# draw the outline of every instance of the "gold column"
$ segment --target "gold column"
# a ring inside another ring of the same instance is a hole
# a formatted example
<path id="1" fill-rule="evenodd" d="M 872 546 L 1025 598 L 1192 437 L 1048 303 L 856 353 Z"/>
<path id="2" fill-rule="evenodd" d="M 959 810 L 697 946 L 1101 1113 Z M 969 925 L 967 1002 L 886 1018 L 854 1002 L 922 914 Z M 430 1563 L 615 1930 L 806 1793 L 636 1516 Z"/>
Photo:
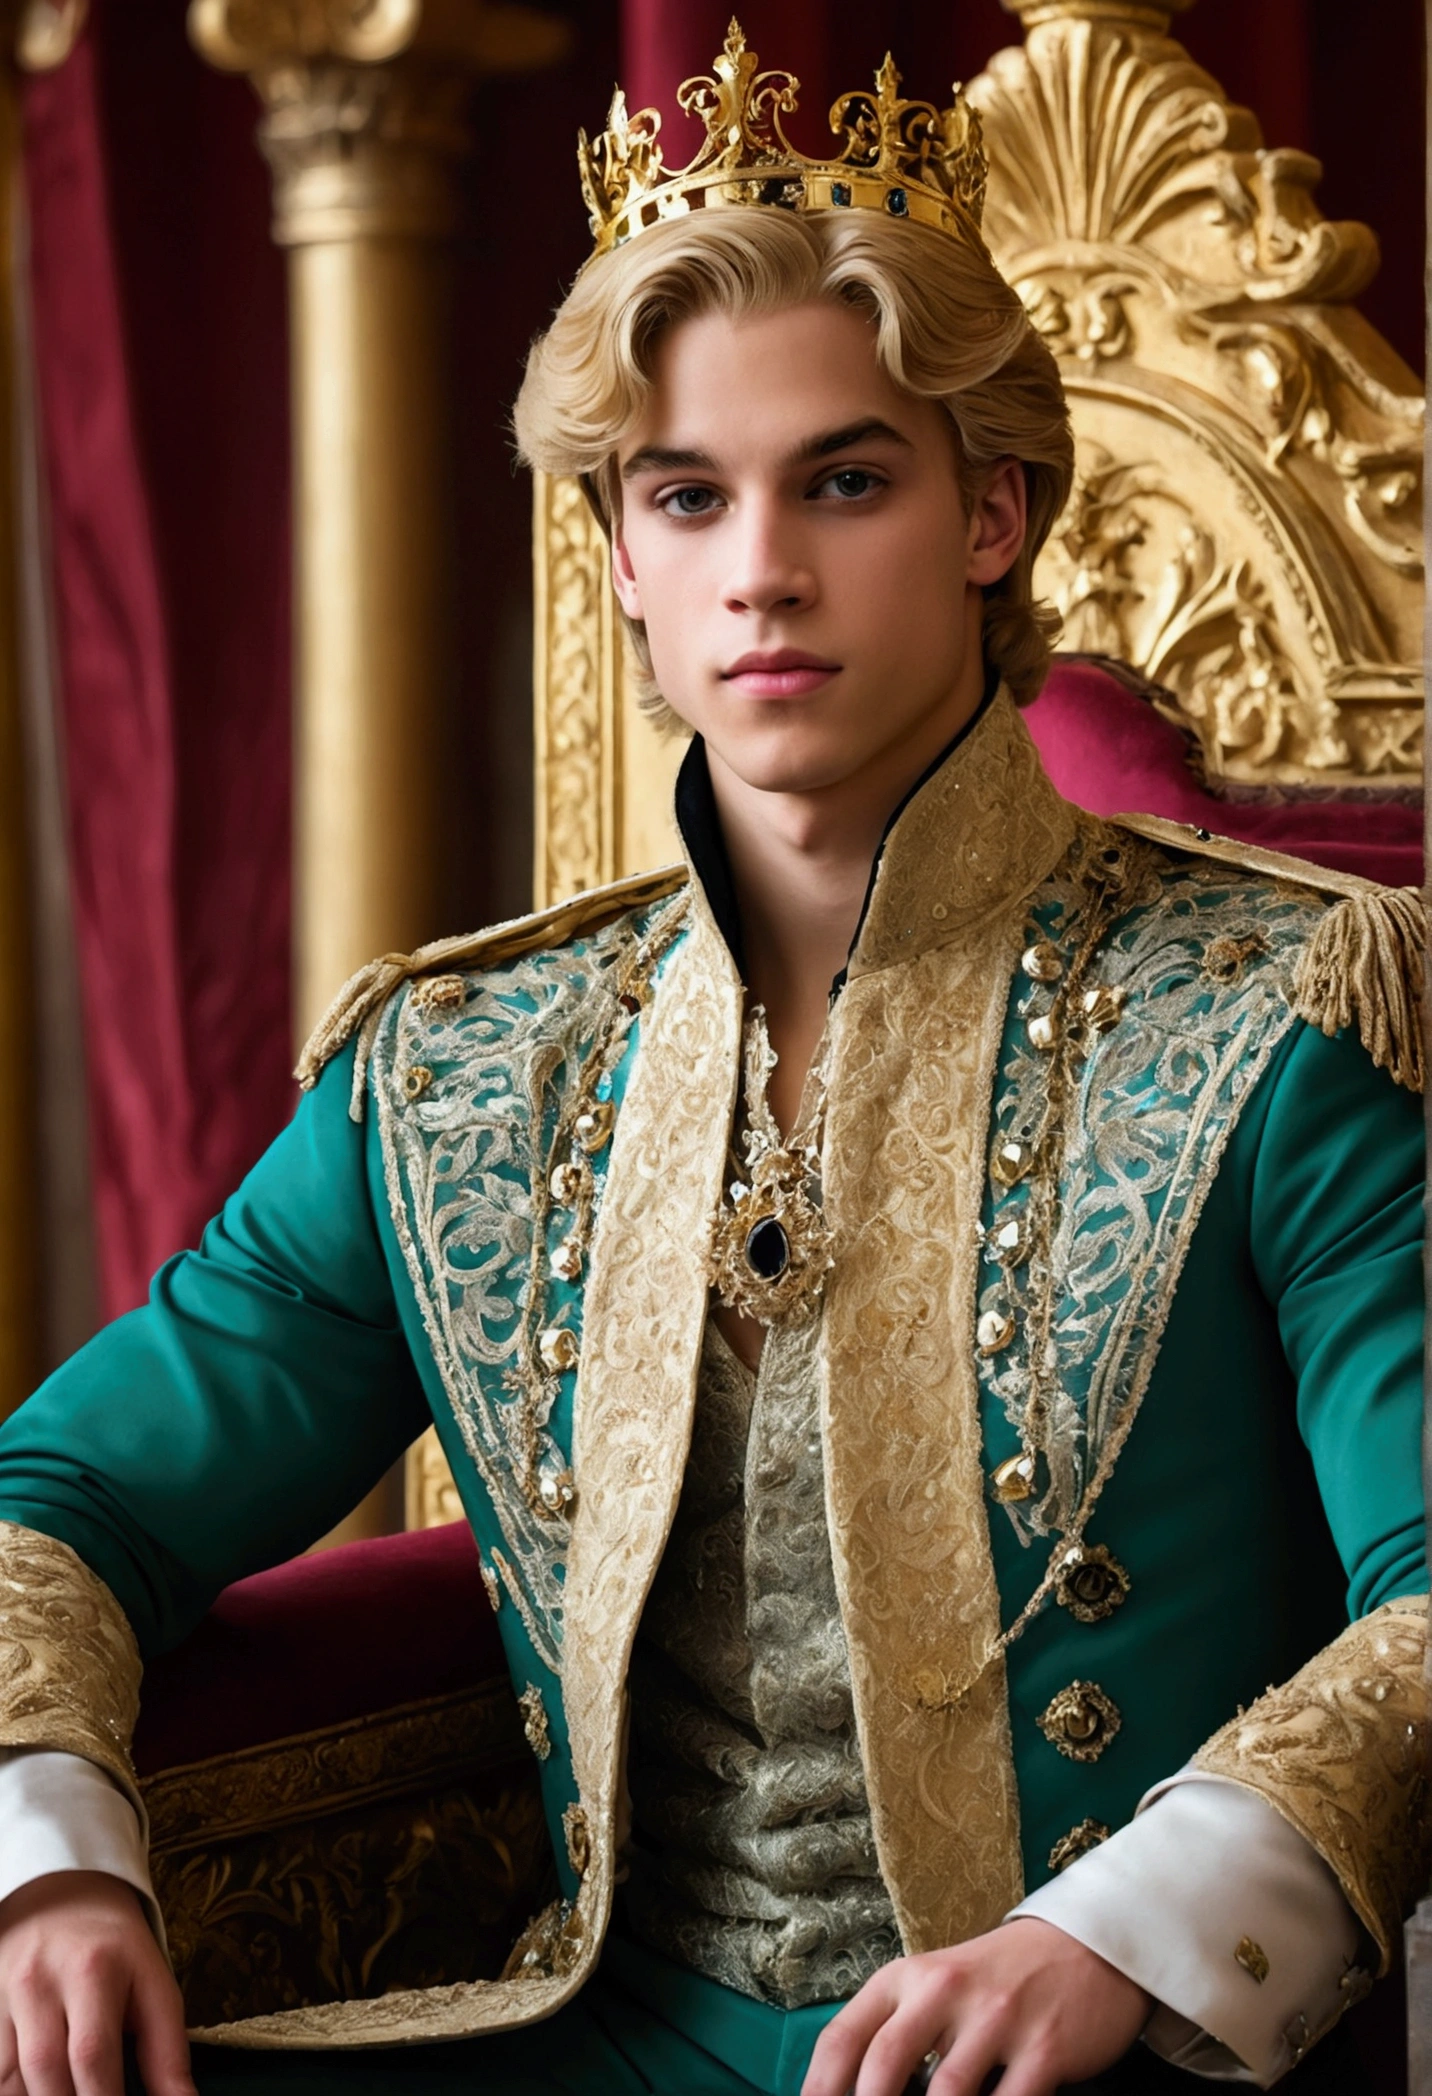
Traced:
<path id="1" fill-rule="evenodd" d="M 5 62 L 0 65 L 0 1417 L 8 1416 L 33 1389 L 41 1368 L 41 1306 L 36 1236 L 38 1153 L 35 1104 L 36 1055 L 30 867 L 21 674 L 17 523 L 20 480 L 16 438 L 16 367 L 17 225 L 21 198 L 20 73 L 55 67 L 69 55 L 84 22 L 83 0 L 63 0 L 63 4 L 2 0 L 0 26 Z"/>
<path id="2" fill-rule="evenodd" d="M 523 7 L 468 0 L 190 0 L 190 38 L 216 67 L 249 74 L 264 106 L 258 136 L 274 173 L 275 237 L 289 252 L 295 535 L 295 1006 L 300 1039 L 347 976 L 376 954 L 437 936 L 444 824 L 443 727 L 455 679 L 455 555 L 450 484 L 452 383 L 449 372 L 450 242 L 460 223 L 460 171 L 471 142 L 465 112 L 480 76 L 536 68 L 563 55 L 568 29 Z M 344 1537 L 402 1525 L 402 1481 L 395 1476 L 342 1528 Z"/>

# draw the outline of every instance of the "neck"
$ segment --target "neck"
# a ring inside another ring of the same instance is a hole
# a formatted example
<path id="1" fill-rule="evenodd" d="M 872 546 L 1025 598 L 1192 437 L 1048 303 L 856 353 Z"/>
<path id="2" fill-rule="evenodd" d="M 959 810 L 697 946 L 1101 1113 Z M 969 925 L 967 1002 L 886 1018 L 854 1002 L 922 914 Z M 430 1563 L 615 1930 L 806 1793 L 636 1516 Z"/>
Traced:
<path id="1" fill-rule="evenodd" d="M 857 931 L 874 861 L 892 812 L 979 708 L 981 693 L 978 679 L 957 704 L 930 719 L 922 735 L 832 786 L 809 792 L 774 792 L 749 786 L 708 746 L 707 761 L 739 910 L 747 986 L 753 1003 L 764 1005 L 778 1062 L 771 1089 L 772 1110 L 784 1130 L 795 1120 L 806 1073 L 825 1024 L 832 982 L 844 969 Z"/>

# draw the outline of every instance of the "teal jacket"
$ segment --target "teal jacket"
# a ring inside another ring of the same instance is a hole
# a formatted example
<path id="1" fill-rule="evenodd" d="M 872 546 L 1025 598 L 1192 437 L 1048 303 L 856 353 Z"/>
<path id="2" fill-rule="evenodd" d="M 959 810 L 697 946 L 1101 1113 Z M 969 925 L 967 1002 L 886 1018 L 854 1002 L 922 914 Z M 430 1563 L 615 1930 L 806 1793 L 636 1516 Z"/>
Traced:
<path id="1" fill-rule="evenodd" d="M 828 1199 L 852 1224 L 831 1321 L 831 1512 L 881 1850 L 908 1945 L 987 1924 L 1053 1868 L 1060 1843 L 1089 1820 L 1110 1828 L 1270 1685 L 1309 1664 L 1354 1621 L 1425 1588 L 1421 1428 L 1423 1124 L 1417 1100 L 1374 1065 L 1355 1030 L 1326 1035 L 1292 1015 L 1290 969 L 1329 905 L 1313 888 L 1120 835 L 1145 871 L 1102 949 L 1122 1012 L 1106 1036 L 1090 1037 L 1052 1254 L 1076 1443 L 1065 1503 L 996 1505 L 987 1478 L 1019 1450 L 1015 1354 L 974 1346 L 971 1327 L 1004 1284 L 995 1246 L 1022 1188 L 988 1173 L 990 1143 L 1018 1134 L 1043 1066 L 1030 1045 L 1031 982 L 1016 964 L 1036 933 L 1057 944 L 1073 920 L 1080 821 L 1032 771 L 1024 783 L 1025 864 L 1004 803 L 990 838 L 1017 870 L 994 901 L 982 886 L 968 912 L 970 968 L 960 975 L 945 931 L 963 908 L 962 871 L 929 850 L 955 788 L 1027 763 L 1022 726 L 1001 701 L 891 833 L 843 996 L 869 1088 L 844 1118 L 832 1107 Z M 588 928 L 545 946 L 530 932 L 449 964 L 462 981 L 458 1013 L 435 1013 L 410 988 L 374 1003 L 368 1025 L 332 1054 L 293 1120 L 192 1250 L 160 1271 L 146 1307 L 118 1320 L 57 1373 L 0 1429 L 0 1517 L 70 1545 L 115 1598 L 146 1656 L 175 1645 L 225 1584 L 301 1551 L 344 1514 L 431 1421 L 438 1432 L 481 1551 L 513 1574 L 498 1609 L 515 1688 L 536 1691 L 550 1751 L 540 1765 L 565 1904 L 530 1961 L 539 2007 L 487 1988 L 467 2027 L 543 2014 L 591 1968 L 611 1895 L 593 1891 L 614 1802 L 615 1746 L 591 1745 L 668 1520 L 670 1484 L 601 1472 L 596 1320 L 621 1321 L 618 1235 L 634 1167 L 622 1147 L 628 1111 L 668 1165 L 632 1208 L 704 1316 L 698 1230 L 673 1248 L 670 1215 L 699 1219 L 724 1170 L 735 1066 L 698 1036 L 704 985 L 724 968 L 739 1036 L 740 980 L 695 885 L 693 918 L 675 941 L 605 1093 L 615 1110 L 591 1279 L 552 1283 L 547 1318 L 582 1335 L 582 1369 L 561 1378 L 546 1431 L 576 1464 L 570 1564 L 559 1523 L 550 1564 L 513 1569 L 512 1509 L 482 1417 L 503 1401 L 512 1274 L 442 1218 L 466 1193 L 448 1169 L 462 1116 L 502 1130 L 502 1158 L 472 1162 L 519 1220 L 561 1100 L 556 1076 L 523 1121 L 515 1084 L 499 1099 L 504 1026 L 561 1034 L 575 1069 L 583 1044 L 561 999 L 610 988 L 613 968 L 666 903 L 595 902 Z M 932 1366 L 929 1403 L 974 1394 L 967 1470 L 930 1471 L 935 1509 L 903 1564 L 912 1620 L 961 1593 L 961 1623 L 983 1608 L 980 1565 L 991 1570 L 991 1627 L 1009 1629 L 1051 1565 L 1088 1475 L 1124 1433 L 1083 1539 L 1119 1577 L 1083 1615 L 1051 1594 L 972 1689 L 949 1625 L 922 1655 L 920 1622 L 882 1629 L 880 1521 L 927 1487 L 924 1472 L 877 1493 L 858 1436 Z M 963 1055 L 967 1029 L 988 1034 L 984 1076 L 970 1077 L 978 1124 L 911 1242 L 949 1263 L 958 1319 L 968 1319 L 945 1368 L 897 1268 L 882 1293 L 871 1219 L 897 1218 L 920 1182 L 919 1142 L 931 1144 L 941 1054 Z M 902 1816 L 948 1880 L 964 1821 L 986 1813 L 955 1916 L 902 1855 Z M 899 1763 L 949 1738 L 948 1795 L 933 1837 Z M 928 1053 L 903 1147 L 870 1114 L 910 1079 L 912 1038 Z M 465 1291 L 486 1291 L 491 1363 L 452 1337 Z M 1113 1712 L 1088 1731 L 1060 1729 L 1061 1695 L 1093 1684 Z M 689 1113 L 637 1078 L 666 1055 L 705 1101 Z M 898 1019 L 901 982 L 929 966 L 943 999 L 918 982 L 909 1022 Z M 991 1769 L 1009 1765 L 1008 1797 L 968 1806 Z M 840 1391 L 861 1380 L 860 1420 L 842 1423 Z"/>

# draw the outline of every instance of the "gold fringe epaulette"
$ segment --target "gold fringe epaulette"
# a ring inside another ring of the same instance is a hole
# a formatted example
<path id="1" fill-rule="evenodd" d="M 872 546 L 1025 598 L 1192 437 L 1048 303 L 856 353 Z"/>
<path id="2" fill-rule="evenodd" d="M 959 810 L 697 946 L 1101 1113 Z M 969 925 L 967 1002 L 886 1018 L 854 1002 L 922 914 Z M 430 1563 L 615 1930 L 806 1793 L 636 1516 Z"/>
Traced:
<path id="1" fill-rule="evenodd" d="M 1116 824 L 1163 846 L 1338 897 L 1317 926 L 1300 958 L 1293 987 L 1293 1007 L 1299 1016 L 1329 1036 L 1354 1023 L 1374 1063 L 1407 1089 L 1421 1092 L 1426 1084 L 1422 1008 L 1428 915 L 1425 890 L 1409 887 L 1395 888 L 1182 824 L 1147 816 L 1119 816 Z"/>
<path id="2" fill-rule="evenodd" d="M 622 913 L 654 903 L 677 891 L 689 878 L 685 865 L 672 865 L 580 893 L 547 909 L 472 933 L 429 943 L 409 954 L 389 953 L 369 963 L 345 982 L 307 1040 L 294 1072 L 301 1089 L 312 1089 L 328 1061 L 376 1017 L 396 990 L 406 981 L 432 973 L 494 966 L 544 948 L 560 946 L 583 934 L 593 932 Z M 355 1075 L 355 1118 L 361 1118 L 361 1086 Z"/>

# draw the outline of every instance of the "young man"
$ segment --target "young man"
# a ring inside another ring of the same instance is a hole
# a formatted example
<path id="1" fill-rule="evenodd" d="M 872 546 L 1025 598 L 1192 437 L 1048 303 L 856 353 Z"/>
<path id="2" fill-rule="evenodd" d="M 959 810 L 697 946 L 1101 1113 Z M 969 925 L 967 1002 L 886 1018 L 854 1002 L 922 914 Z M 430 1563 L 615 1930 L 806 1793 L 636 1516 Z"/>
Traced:
<path id="1" fill-rule="evenodd" d="M 309 1048 L 300 1113 L 205 1238 L 0 1434 L 0 1571 L 10 1591 L 1 1697 L 0 2092 L 115 2096 L 126 2021 L 154 2096 L 188 2089 L 179 2002 L 149 1929 L 127 1749 L 142 1652 L 181 1637 L 222 1583 L 300 1548 L 353 1502 L 433 1413 L 470 1516 L 541 1774 L 563 1897 L 526 1931 L 504 1980 L 261 2019 L 229 2036 L 272 2051 L 226 2089 L 348 2085 L 301 2050 L 483 2036 L 460 2070 L 490 2096 L 550 2090 L 896 2096 L 918 2072 L 940 2096 L 1040 2096 L 1111 2069 L 1129 2091 L 1223 2078 L 1338 2088 L 1337 2038 L 1298 2064 L 1388 1957 L 1403 1907 L 1422 1885 L 1421 1153 L 1414 977 L 1421 923 L 1408 899 L 1152 823 L 1100 824 L 1059 799 L 1017 715 L 1048 661 L 1030 570 L 1069 484 L 1071 441 L 1054 367 L 977 238 L 984 163 L 971 114 L 901 103 L 892 71 L 848 105 L 845 159 L 802 162 L 777 128 L 790 98 L 733 33 L 696 101 L 711 135 L 690 170 L 664 178 L 649 119 L 624 116 L 582 161 L 599 249 L 531 359 L 517 429 L 532 462 L 587 475 L 654 706 L 694 730 L 677 795 L 688 865 L 357 977 Z M 392 2087 L 437 2086 L 442 2050 L 391 2060 Z"/>

